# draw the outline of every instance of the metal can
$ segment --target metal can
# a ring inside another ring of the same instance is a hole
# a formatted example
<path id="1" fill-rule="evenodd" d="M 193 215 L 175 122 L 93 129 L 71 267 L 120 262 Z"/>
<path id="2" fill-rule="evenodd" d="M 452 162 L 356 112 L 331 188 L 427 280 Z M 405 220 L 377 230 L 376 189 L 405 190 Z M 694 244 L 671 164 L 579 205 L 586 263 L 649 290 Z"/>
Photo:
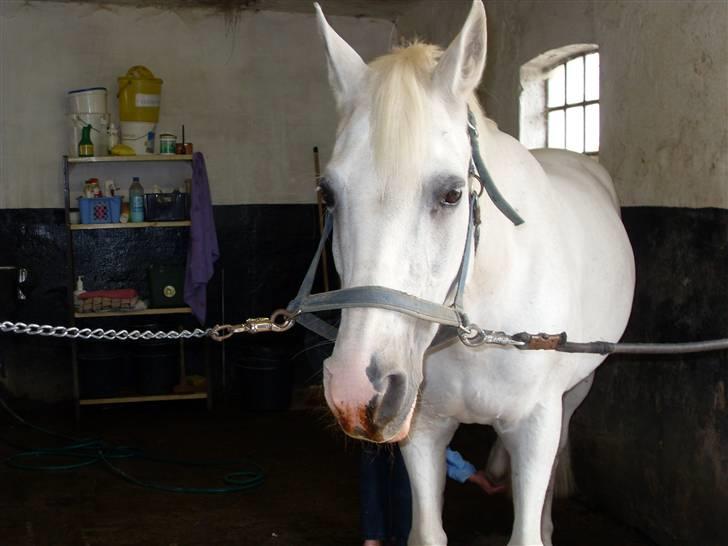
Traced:
<path id="1" fill-rule="evenodd" d="M 176 135 L 168 133 L 162 133 L 159 138 L 160 146 L 159 153 L 163 155 L 172 155 L 176 153 Z"/>

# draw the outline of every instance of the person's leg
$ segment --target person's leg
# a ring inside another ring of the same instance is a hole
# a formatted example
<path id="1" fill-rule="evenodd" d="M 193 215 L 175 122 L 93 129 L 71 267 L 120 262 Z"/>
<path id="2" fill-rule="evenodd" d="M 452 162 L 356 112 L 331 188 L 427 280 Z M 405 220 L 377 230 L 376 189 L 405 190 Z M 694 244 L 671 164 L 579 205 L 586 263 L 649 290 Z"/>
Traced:
<path id="1" fill-rule="evenodd" d="M 406 546 L 408 536 L 411 528 L 412 516 L 412 506 L 411 489 L 407 470 L 401 453 L 398 445 L 394 446 L 393 456 L 391 463 L 390 499 L 391 505 L 389 530 L 390 528 L 394 546 Z"/>
<path id="2" fill-rule="evenodd" d="M 360 485 L 360 522 L 362 537 L 364 541 L 364 546 L 381 546 L 388 537 L 387 523 L 389 468 L 389 452 L 374 444 L 362 443 L 360 458 L 360 471 L 359 475 Z"/>

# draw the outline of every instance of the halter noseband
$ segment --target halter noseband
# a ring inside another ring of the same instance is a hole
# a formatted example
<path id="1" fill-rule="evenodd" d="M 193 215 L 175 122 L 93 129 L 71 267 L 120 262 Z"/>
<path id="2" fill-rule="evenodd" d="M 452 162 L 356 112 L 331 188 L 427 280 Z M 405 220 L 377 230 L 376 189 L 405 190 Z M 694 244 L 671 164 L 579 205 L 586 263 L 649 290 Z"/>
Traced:
<path id="1" fill-rule="evenodd" d="M 319 262 L 327 241 L 333 229 L 333 219 L 328 213 L 317 250 L 296 296 L 289 304 L 286 310 L 290 318 L 325 338 L 332 340 L 337 338 L 337 329 L 312 313 L 347 308 L 375 307 L 399 312 L 449 328 L 440 330 L 433 345 L 453 337 L 451 329 L 456 328 L 457 335 L 465 345 L 475 345 L 483 342 L 499 344 L 515 344 L 509 337 L 499 332 L 485 331 L 470 323 L 463 309 L 463 298 L 471 252 L 477 245 L 480 216 L 478 198 L 484 189 L 496 207 L 516 226 L 524 222 L 498 191 L 482 159 L 479 147 L 476 120 L 472 111 L 468 107 L 468 122 L 467 129 L 471 146 L 470 175 L 481 183 L 481 193 L 471 190 L 469 194 L 469 220 L 465 246 L 456 282 L 454 302 L 450 306 L 425 300 L 397 290 L 380 286 L 361 286 L 311 294 Z"/>

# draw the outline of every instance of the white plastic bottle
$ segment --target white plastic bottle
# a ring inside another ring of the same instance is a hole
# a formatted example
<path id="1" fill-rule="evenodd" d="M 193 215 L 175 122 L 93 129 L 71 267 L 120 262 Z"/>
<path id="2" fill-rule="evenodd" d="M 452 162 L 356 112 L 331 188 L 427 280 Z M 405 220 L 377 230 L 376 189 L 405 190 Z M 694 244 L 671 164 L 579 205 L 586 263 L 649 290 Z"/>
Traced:
<path id="1" fill-rule="evenodd" d="M 108 150 L 108 154 L 111 155 L 111 151 L 119 142 L 119 133 L 117 128 L 113 122 L 109 126 L 107 131 L 108 137 L 108 144 L 107 142 Z"/>

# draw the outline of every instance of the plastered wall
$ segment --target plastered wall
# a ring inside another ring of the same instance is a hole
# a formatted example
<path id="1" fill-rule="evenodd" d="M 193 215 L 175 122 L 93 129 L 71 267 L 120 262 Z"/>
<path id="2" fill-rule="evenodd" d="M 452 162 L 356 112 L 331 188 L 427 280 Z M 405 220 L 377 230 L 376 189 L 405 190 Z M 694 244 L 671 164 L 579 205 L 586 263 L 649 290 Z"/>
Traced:
<path id="1" fill-rule="evenodd" d="M 335 129 L 335 110 L 327 82 L 326 69 L 311 9 L 311 15 L 252 11 L 226 12 L 200 8 L 159 9 L 109 5 L 1 0 L 0 11 L 0 208 L 62 207 L 62 154 L 67 151 L 66 91 L 82 87 L 105 86 L 109 89 L 109 108 L 116 119 L 116 78 L 138 63 L 146 66 L 164 80 L 159 130 L 176 130 L 184 122 L 189 140 L 206 155 L 214 204 L 309 203 L 314 201 L 312 147 L 318 144 L 324 159 L 329 155 Z M 330 22 L 367 60 L 388 50 L 393 36 L 393 24 L 388 21 L 334 16 Z M 117 180 L 126 188 L 129 180 Z"/>
<path id="2" fill-rule="evenodd" d="M 728 207 L 728 32 L 728 2 L 709 0 L 491 0 L 486 2 L 489 32 L 487 72 L 479 93 L 489 115 L 508 133 L 518 135 L 520 82 L 519 67 L 541 53 L 570 44 L 598 44 L 601 58 L 601 161 L 614 177 L 622 204 L 628 206 Z M 469 0 L 421 0 L 397 24 L 404 35 L 419 35 L 445 46 L 459 30 L 470 6 Z"/>
<path id="3" fill-rule="evenodd" d="M 542 52 L 573 43 L 594 43 L 599 45 L 601 62 L 601 161 L 613 175 L 623 206 L 728 207 L 728 53 L 728 36 L 725 31 L 728 20 L 728 3 L 706 0 L 684 1 L 613 1 L 599 2 L 522 0 L 518 2 L 493 2 L 489 4 L 490 21 L 499 51 L 487 74 L 488 108 L 505 130 L 516 133 L 518 105 L 508 98 L 518 96 L 520 85 L 516 68 Z"/>

